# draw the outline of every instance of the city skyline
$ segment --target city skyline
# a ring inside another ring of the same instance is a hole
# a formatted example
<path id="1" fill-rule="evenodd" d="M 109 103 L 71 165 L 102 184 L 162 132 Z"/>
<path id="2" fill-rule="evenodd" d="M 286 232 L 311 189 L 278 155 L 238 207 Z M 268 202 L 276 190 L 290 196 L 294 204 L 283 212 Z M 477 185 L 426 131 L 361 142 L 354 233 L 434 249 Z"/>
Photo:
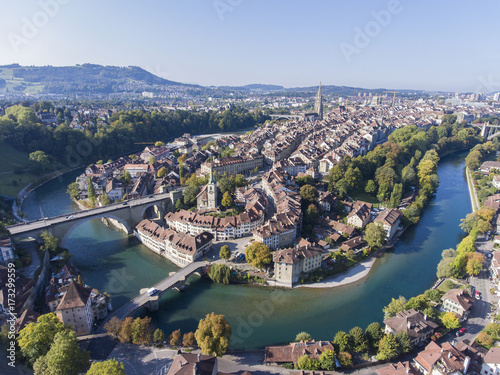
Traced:
<path id="1" fill-rule="evenodd" d="M 260 1 L 226 0 L 155 3 L 151 1 L 139 4 L 131 1 L 114 1 L 103 3 L 91 0 L 83 3 L 72 0 L 48 0 L 20 2 L 9 0 L 4 4 L 0 26 L 1 65 L 7 64 L 64 66 L 87 63 L 121 66 L 139 66 L 163 78 L 175 81 L 210 86 L 236 86 L 256 83 L 281 85 L 285 87 L 314 86 L 318 84 L 370 88 L 410 89 L 434 91 L 484 92 L 500 91 L 500 54 L 493 49 L 498 43 L 500 28 L 495 20 L 500 5 L 494 2 L 478 5 L 463 1 L 429 2 L 396 1 L 322 2 L 277 1 L 272 3 Z M 480 27 L 469 22 L 481 18 Z"/>

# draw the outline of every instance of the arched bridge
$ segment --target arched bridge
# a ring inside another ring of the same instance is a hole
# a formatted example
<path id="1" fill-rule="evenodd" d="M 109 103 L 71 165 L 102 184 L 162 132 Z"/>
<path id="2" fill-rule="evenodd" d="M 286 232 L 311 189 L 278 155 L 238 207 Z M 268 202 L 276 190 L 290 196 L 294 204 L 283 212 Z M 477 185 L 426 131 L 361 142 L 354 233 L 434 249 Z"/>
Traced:
<path id="1" fill-rule="evenodd" d="M 470 125 L 477 127 L 481 129 L 481 135 L 489 140 L 490 140 L 499 135 L 500 135 L 500 125 L 493 125 L 488 122 L 484 123 L 480 123 L 472 124 Z"/>
<path id="2" fill-rule="evenodd" d="M 158 290 L 152 297 L 148 293 L 148 288 L 141 289 L 139 294 L 126 304 L 120 308 L 108 315 L 104 323 L 113 317 L 123 319 L 133 314 L 138 309 L 145 306 L 149 311 L 154 311 L 158 310 L 159 299 L 164 292 L 171 289 L 182 290 L 184 289 L 185 282 L 188 277 L 193 274 L 200 274 L 201 270 L 205 268 L 210 262 L 204 261 L 196 261 L 174 273 L 173 273 L 152 287 Z"/>
<path id="3" fill-rule="evenodd" d="M 294 119 L 299 120 L 304 119 L 304 116 L 302 115 L 292 115 L 278 114 L 270 115 L 270 117 L 273 119 Z"/>
<path id="4" fill-rule="evenodd" d="M 13 239 L 19 239 L 29 237 L 40 239 L 40 234 L 44 231 L 48 231 L 61 240 L 60 244 L 62 247 L 72 230 L 86 221 L 98 218 L 102 218 L 113 219 L 120 223 L 123 230 L 130 234 L 138 223 L 144 219 L 144 215 L 148 209 L 154 207 L 160 218 L 163 218 L 169 208 L 178 196 L 177 192 L 172 191 L 170 193 L 158 194 L 151 196 L 110 205 L 59 216 L 47 218 L 7 227 Z"/>

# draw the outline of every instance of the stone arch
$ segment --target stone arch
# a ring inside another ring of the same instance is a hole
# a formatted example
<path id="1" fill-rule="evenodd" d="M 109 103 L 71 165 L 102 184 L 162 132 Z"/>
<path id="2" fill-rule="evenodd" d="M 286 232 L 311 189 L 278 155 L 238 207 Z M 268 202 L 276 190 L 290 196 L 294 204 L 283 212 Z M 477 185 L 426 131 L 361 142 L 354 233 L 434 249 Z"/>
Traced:
<path id="1" fill-rule="evenodd" d="M 96 219 L 106 218 L 109 219 L 113 219 L 117 221 L 121 224 L 126 228 L 128 234 L 132 233 L 132 229 L 127 221 L 119 217 L 112 215 L 108 213 L 103 213 L 105 214 L 95 216 L 87 217 L 74 221 L 70 228 L 66 230 L 60 241 L 60 246 L 63 247 L 67 239 L 74 229 L 88 221 Z"/>
<path id="2" fill-rule="evenodd" d="M 162 203 L 160 202 L 152 202 L 149 204 L 143 206 L 145 207 L 142 207 L 140 218 L 143 219 L 145 219 L 145 215 L 147 210 L 153 207 L 156 207 L 158 210 L 160 214 L 160 219 L 164 220 L 163 219 L 164 214 L 165 216 L 165 211 L 162 206 Z"/>

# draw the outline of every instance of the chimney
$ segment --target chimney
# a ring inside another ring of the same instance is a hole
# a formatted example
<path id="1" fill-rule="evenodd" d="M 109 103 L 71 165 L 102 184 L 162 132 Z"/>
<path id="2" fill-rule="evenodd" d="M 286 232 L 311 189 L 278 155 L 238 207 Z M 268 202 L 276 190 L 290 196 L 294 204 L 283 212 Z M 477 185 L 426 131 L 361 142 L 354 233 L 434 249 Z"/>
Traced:
<path id="1" fill-rule="evenodd" d="M 448 352 L 448 358 L 451 358 L 451 352 L 452 351 Z"/>
<path id="2" fill-rule="evenodd" d="M 424 314 L 424 319 L 426 322 L 427 318 L 427 314 Z"/>
<path id="3" fill-rule="evenodd" d="M 197 362 L 200 362 L 200 353 L 198 353 L 197 356 Z"/>
<path id="4" fill-rule="evenodd" d="M 407 328 L 408 330 L 411 329 L 411 323 L 408 319 L 407 324 Z"/>
<path id="5" fill-rule="evenodd" d="M 193 364 L 193 375 L 196 375 L 197 373 L 197 364 L 195 364 L 197 363 Z"/>

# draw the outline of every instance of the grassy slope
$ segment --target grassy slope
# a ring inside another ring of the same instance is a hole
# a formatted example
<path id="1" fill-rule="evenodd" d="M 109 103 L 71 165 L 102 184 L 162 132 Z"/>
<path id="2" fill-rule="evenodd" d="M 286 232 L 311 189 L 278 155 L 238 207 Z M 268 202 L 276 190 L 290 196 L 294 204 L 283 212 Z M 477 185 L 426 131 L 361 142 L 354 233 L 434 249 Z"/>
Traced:
<path id="1" fill-rule="evenodd" d="M 28 153 L 21 152 L 15 149 L 11 146 L 5 143 L 0 143 L 0 159 L 3 163 L 0 163 L 0 194 L 4 195 L 15 196 L 23 187 L 37 178 L 34 174 L 26 172 L 19 174 L 13 172 L 9 173 L 3 173 L 12 171 L 19 167 L 23 169 L 27 169 L 29 164 L 29 158 Z"/>

